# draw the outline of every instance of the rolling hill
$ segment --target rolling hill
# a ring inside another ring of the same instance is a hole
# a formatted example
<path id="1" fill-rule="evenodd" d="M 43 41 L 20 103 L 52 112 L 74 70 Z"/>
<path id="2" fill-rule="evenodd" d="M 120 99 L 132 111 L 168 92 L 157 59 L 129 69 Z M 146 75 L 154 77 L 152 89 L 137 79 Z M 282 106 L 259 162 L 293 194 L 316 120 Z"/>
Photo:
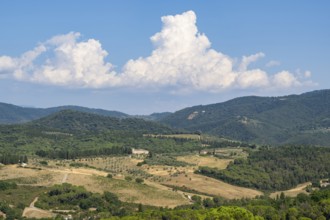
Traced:
<path id="1" fill-rule="evenodd" d="M 68 159 L 72 159 L 78 157 L 117 154 L 125 154 L 129 153 L 131 148 L 141 148 L 158 152 L 178 152 L 196 150 L 200 148 L 200 143 L 195 140 L 187 140 L 167 138 L 155 138 L 151 136 L 146 136 L 143 134 L 172 134 L 178 131 L 157 122 L 134 118 L 117 118 L 70 110 L 63 110 L 42 118 L 22 124 L 0 125 L 0 156 L 9 154 L 32 155 L 36 154 L 43 157 Z"/>
<path id="2" fill-rule="evenodd" d="M 115 118 L 119 119 L 131 119 L 130 123 L 134 127 L 135 119 L 140 118 L 138 124 L 145 123 L 142 119 L 149 121 L 158 121 L 167 125 L 175 129 L 182 129 L 193 132 L 202 132 L 217 136 L 240 141 L 252 143 L 272 145 L 295 144 L 329 146 L 330 140 L 330 90 L 320 90 L 297 95 L 292 95 L 277 97 L 262 97 L 252 96 L 236 98 L 226 102 L 208 105 L 201 105 L 183 109 L 173 113 L 166 112 L 162 113 L 156 113 L 144 116 L 132 116 L 116 111 L 110 111 L 99 109 L 94 109 L 76 106 L 63 106 L 43 109 L 39 108 L 26 108 L 4 103 L 0 103 L 0 124 L 15 124 L 22 123 L 46 117 L 40 121 L 35 123 L 44 123 L 48 120 L 48 126 L 54 126 L 56 120 L 50 120 L 49 116 L 53 119 L 58 119 L 59 115 L 50 115 L 65 110 L 73 110 L 77 112 L 92 113 L 101 116 L 108 116 L 115 117 L 107 120 L 94 118 L 88 122 L 84 122 L 88 117 L 75 118 L 74 124 L 82 129 L 103 130 L 105 126 L 104 124 L 110 120 L 113 125 L 122 121 L 114 122 Z M 57 122 L 56 126 L 61 127 L 66 126 L 67 120 Z"/>
<path id="3" fill-rule="evenodd" d="M 164 133 L 164 134 L 174 132 L 169 127 L 152 121 L 147 121 L 142 119 L 134 118 L 121 118 L 111 117 L 95 114 L 72 110 L 61 110 L 63 111 L 56 112 L 50 115 L 33 121 L 26 124 L 25 126 L 30 127 L 41 130 L 49 130 L 72 133 L 85 132 L 119 131 L 146 133 Z"/>
<path id="4" fill-rule="evenodd" d="M 109 111 L 101 109 L 88 108 L 84 107 L 76 106 L 63 106 L 48 108 L 35 108 L 23 107 L 5 103 L 0 103 L 0 124 L 13 124 L 22 123 L 30 121 L 44 117 L 56 112 L 63 110 L 73 110 L 83 112 L 96 114 L 100 115 L 121 118 L 126 118 L 130 116 L 122 112 L 114 111 Z"/>
<path id="5" fill-rule="evenodd" d="M 72 110 L 82 112 L 95 114 L 99 115 L 120 118 L 138 118 L 147 120 L 152 121 L 158 121 L 173 113 L 167 112 L 157 113 L 153 113 L 149 115 L 130 115 L 117 111 L 112 111 L 101 109 L 90 108 L 70 105 L 47 108 L 39 108 L 23 107 L 11 104 L 3 103 L 0 102 L 0 124 L 16 124 L 23 123 L 35 120 L 49 115 L 63 110 Z"/>
<path id="6" fill-rule="evenodd" d="M 252 96 L 237 98 L 221 103 L 216 104 L 195 106 L 178 111 L 162 119 L 162 122 L 174 128 L 179 128 L 191 131 L 197 131 L 227 138 L 262 144 L 272 144 L 276 145 L 289 144 L 301 144 L 308 145 L 313 144 L 318 145 L 329 146 L 330 140 L 330 90 L 320 90 L 297 95 L 293 95 L 278 97 L 262 97 Z"/>

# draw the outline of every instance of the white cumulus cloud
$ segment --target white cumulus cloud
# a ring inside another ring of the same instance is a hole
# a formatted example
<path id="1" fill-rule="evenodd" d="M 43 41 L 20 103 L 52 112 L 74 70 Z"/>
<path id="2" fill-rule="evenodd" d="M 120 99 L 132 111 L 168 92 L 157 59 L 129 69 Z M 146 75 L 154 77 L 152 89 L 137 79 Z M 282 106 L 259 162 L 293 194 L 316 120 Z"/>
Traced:
<path id="1" fill-rule="evenodd" d="M 1 74 L 7 73 L 14 70 L 16 65 L 15 62 L 15 60 L 8 56 L 0 56 L 0 74 L 3 73 Z"/>
<path id="2" fill-rule="evenodd" d="M 249 64 L 253 62 L 255 62 L 261 58 L 265 57 L 265 54 L 260 52 L 258 53 L 253 55 L 247 56 L 243 56 L 241 63 L 239 67 L 240 71 L 246 71 L 248 67 Z"/>
<path id="3" fill-rule="evenodd" d="M 116 80 L 112 71 L 112 64 L 104 61 L 105 58 L 108 54 L 102 47 L 99 41 L 92 39 L 82 42 L 76 42 L 80 35 L 79 33 L 70 33 L 67 35 L 57 36 L 47 41 L 47 45 L 55 47 L 53 50 L 54 54 L 53 58 L 48 60 L 38 69 L 34 73 L 31 80 L 44 83 L 50 82 L 54 84 L 63 85 L 73 85 L 89 87 L 102 87 L 106 85 L 115 85 Z"/>
<path id="4" fill-rule="evenodd" d="M 43 43 L 31 50 L 23 54 L 17 58 L 7 58 L 0 57 L 0 68 L 9 68 L 12 70 L 13 74 L 16 79 L 40 83 L 67 86 L 73 86 L 92 87 L 97 88 L 116 84 L 117 79 L 112 71 L 112 64 L 104 61 L 104 60 L 108 53 L 102 49 L 100 42 L 94 39 L 90 39 L 82 42 L 77 42 L 81 34 L 72 32 L 65 35 L 56 36 Z M 43 58 L 42 55 L 47 55 L 48 58 Z"/>
<path id="5" fill-rule="evenodd" d="M 274 75 L 273 79 L 274 83 L 277 87 L 285 87 L 283 88 L 297 86 L 301 85 L 301 84 L 298 80 L 294 75 L 287 71 L 282 71 Z"/>
<path id="6" fill-rule="evenodd" d="M 196 16 L 194 12 L 190 11 L 174 16 L 166 16 L 162 17 L 163 26 L 162 30 L 150 38 L 156 48 L 149 57 L 128 61 L 123 70 L 123 76 L 127 78 L 129 82 L 145 85 L 152 83 L 163 85 L 186 86 L 196 89 L 218 89 L 230 87 L 234 82 L 237 74 L 232 71 L 232 61 L 229 57 L 210 48 L 211 44 L 207 37 L 203 34 L 199 33 L 196 24 Z"/>
<path id="7" fill-rule="evenodd" d="M 165 16 L 161 18 L 163 25 L 161 31 L 153 35 L 150 39 L 154 46 L 154 49 L 149 56 L 127 61 L 121 71 L 115 71 L 112 64 L 106 61 L 108 53 L 97 39 L 80 40 L 80 33 L 73 32 L 63 35 L 59 35 L 50 39 L 18 57 L 0 56 L 0 73 L 6 74 L 11 73 L 15 79 L 45 84 L 50 84 L 62 86 L 99 88 L 104 87 L 170 87 L 177 91 L 210 91 L 215 92 L 233 88 L 245 89 L 250 88 L 285 88 L 304 85 L 304 80 L 285 70 L 275 74 L 270 74 L 260 69 L 249 69 L 249 64 L 266 56 L 261 52 L 247 56 L 243 56 L 236 69 L 234 59 L 212 48 L 211 43 L 205 34 L 199 32 L 196 23 L 196 14 L 192 11 L 188 11 L 181 14 L 171 16 Z M 306 75 L 311 76 L 310 72 Z"/>
<path id="8" fill-rule="evenodd" d="M 267 73 L 259 69 L 254 69 L 256 70 L 250 70 L 240 73 L 238 79 L 237 78 L 238 86 L 241 88 L 260 87 L 266 87 L 270 85 L 269 79 L 268 78 Z"/>

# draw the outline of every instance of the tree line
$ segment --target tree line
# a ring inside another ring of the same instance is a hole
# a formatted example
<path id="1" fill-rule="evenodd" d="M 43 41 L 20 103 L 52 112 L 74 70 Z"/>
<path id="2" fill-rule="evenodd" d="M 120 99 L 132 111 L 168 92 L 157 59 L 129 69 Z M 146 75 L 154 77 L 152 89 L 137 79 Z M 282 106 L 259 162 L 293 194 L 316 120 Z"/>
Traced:
<path id="1" fill-rule="evenodd" d="M 28 157 L 25 155 L 16 154 L 2 153 L 4 154 L 0 154 L 0 163 L 6 165 L 10 164 L 27 163 L 28 161 Z"/>
<path id="2" fill-rule="evenodd" d="M 36 150 L 35 154 L 41 157 L 45 157 L 53 159 L 74 159 L 78 158 L 94 156 L 111 155 L 118 155 L 131 154 L 132 152 L 132 148 L 128 147 L 115 146 L 115 147 L 104 148 L 88 149 L 81 150 L 75 149 L 71 149 L 45 150 Z"/>

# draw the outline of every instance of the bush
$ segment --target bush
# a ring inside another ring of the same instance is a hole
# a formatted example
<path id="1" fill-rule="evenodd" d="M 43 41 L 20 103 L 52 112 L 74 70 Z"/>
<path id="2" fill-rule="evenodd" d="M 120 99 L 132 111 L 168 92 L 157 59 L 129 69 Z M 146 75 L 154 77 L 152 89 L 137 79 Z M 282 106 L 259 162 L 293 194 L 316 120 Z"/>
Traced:
<path id="1" fill-rule="evenodd" d="M 0 181 L 0 190 L 15 189 L 17 188 L 17 184 L 13 182 L 4 181 Z"/>
<path id="2" fill-rule="evenodd" d="M 77 168 L 82 167 L 87 167 L 88 165 L 83 163 L 75 162 L 74 163 L 70 163 L 70 166 L 73 167 Z"/>
<path id="3" fill-rule="evenodd" d="M 147 163 L 146 162 L 145 160 L 141 162 L 139 162 L 138 161 L 137 166 L 141 166 Z"/>
<path id="4" fill-rule="evenodd" d="M 140 184 L 144 182 L 145 181 L 141 178 L 137 178 L 136 177 L 135 182 Z"/>
<path id="5" fill-rule="evenodd" d="M 118 196 L 113 193 L 106 191 L 105 191 L 103 196 L 106 201 L 112 204 L 120 205 L 121 202 L 120 201 L 118 197 Z"/>

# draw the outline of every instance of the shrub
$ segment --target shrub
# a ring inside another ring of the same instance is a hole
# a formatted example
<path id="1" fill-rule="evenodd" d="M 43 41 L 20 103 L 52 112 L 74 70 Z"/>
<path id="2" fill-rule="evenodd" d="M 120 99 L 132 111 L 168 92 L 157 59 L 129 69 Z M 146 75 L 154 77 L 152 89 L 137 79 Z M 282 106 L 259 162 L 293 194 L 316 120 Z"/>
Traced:
<path id="1" fill-rule="evenodd" d="M 141 166 L 147 163 L 146 162 L 145 160 L 141 162 L 139 162 L 138 161 L 137 166 Z"/>
<path id="2" fill-rule="evenodd" d="M 14 189 L 18 188 L 17 187 L 16 183 L 12 182 L 4 181 L 0 181 L 0 190 Z"/>
<path id="3" fill-rule="evenodd" d="M 145 181 L 141 178 L 137 178 L 136 177 L 135 182 L 140 184 L 144 182 Z"/>
<path id="4" fill-rule="evenodd" d="M 77 168 L 82 167 L 86 167 L 87 165 L 87 164 L 76 162 L 72 163 L 70 163 L 70 166 L 73 167 Z"/>

